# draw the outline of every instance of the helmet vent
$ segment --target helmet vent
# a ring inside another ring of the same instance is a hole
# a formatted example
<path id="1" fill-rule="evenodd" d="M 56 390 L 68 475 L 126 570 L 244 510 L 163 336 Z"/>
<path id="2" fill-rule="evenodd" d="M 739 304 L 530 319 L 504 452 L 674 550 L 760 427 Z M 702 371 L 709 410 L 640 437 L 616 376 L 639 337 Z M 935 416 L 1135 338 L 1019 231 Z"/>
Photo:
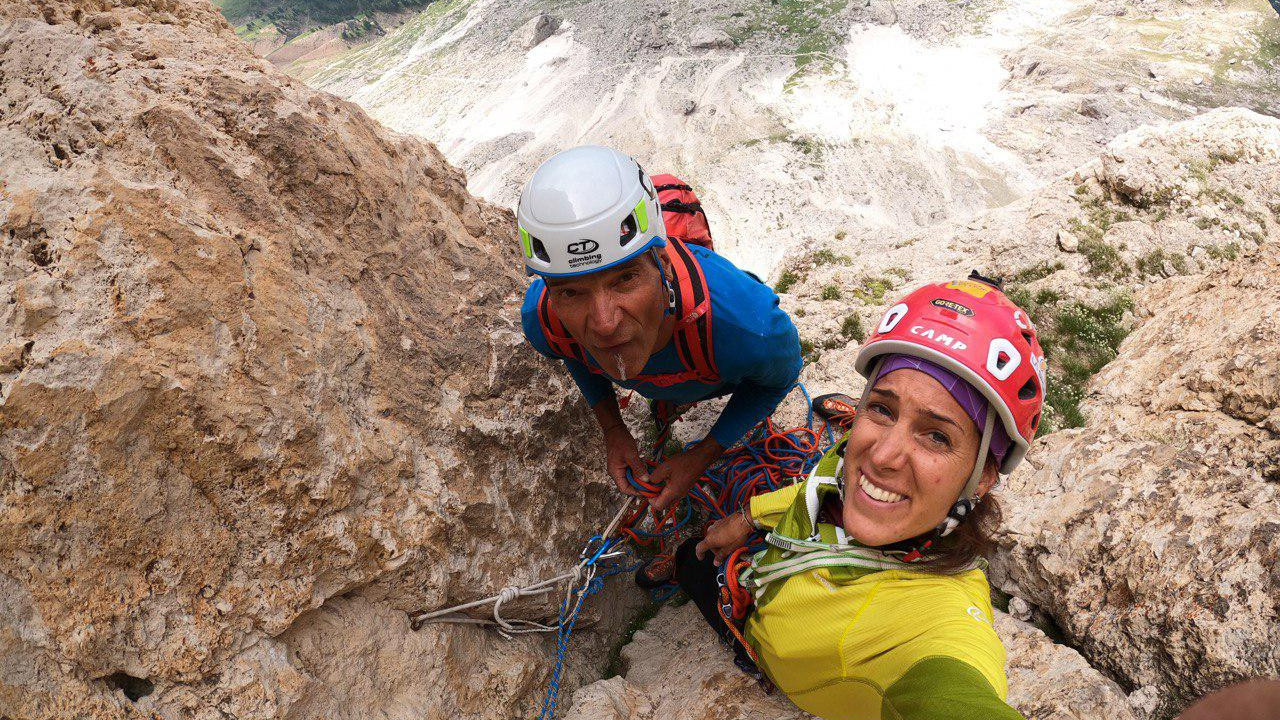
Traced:
<path id="1" fill-rule="evenodd" d="M 536 257 L 543 262 L 550 263 L 550 258 L 546 249 L 541 240 L 534 236 L 530 236 L 533 252 Z"/>
<path id="2" fill-rule="evenodd" d="M 1037 396 L 1038 392 L 1034 378 L 1030 378 L 1020 389 L 1018 393 L 1019 400 L 1032 400 Z"/>
<path id="3" fill-rule="evenodd" d="M 633 215 L 628 215 L 621 223 L 619 233 L 619 244 L 623 247 L 627 246 L 637 235 L 637 221 Z"/>
<path id="4" fill-rule="evenodd" d="M 1031 422 L 1031 427 L 1033 435 L 1037 431 L 1039 422 L 1041 418 L 1041 414 L 1037 413 L 1033 418 Z"/>
<path id="5" fill-rule="evenodd" d="M 1021 334 L 1023 338 L 1028 344 L 1028 345 L 1032 345 L 1035 341 L 1035 336 L 1032 332 L 1027 330 L 1022 330 Z"/>

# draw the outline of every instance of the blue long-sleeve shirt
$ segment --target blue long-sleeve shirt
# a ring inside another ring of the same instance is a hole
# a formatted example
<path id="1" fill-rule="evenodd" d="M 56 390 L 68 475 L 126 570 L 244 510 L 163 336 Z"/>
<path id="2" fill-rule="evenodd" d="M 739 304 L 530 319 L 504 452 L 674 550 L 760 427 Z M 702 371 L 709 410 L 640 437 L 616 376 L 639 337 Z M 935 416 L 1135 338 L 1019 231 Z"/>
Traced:
<path id="1" fill-rule="evenodd" d="M 562 360 L 591 407 L 613 393 L 613 383 L 633 390 L 647 398 L 687 403 L 733 393 L 709 435 L 726 449 L 758 422 L 772 413 L 796 381 L 803 366 L 798 334 L 789 316 L 780 307 L 774 291 L 718 254 L 698 246 L 687 246 L 703 268 L 712 304 L 712 353 L 721 377 L 717 384 L 689 381 L 665 387 L 634 380 L 619 381 L 593 372 L 575 359 L 559 357 L 549 346 L 537 317 L 537 305 L 545 283 L 538 277 L 528 289 L 522 308 L 523 332 L 534 349 L 545 356 Z M 676 353 L 674 340 L 652 355 L 642 371 L 646 375 L 682 372 L 686 369 Z M 598 368 L 588 352 L 588 361 Z"/>

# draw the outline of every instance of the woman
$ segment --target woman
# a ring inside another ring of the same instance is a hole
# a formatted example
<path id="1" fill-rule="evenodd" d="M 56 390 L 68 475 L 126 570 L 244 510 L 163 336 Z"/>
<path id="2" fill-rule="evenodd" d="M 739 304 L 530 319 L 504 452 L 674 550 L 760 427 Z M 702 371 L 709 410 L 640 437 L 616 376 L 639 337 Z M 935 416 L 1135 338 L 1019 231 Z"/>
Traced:
<path id="1" fill-rule="evenodd" d="M 975 274 L 969 280 L 924 286 L 893 306 L 859 352 L 855 368 L 868 379 L 854 424 L 847 436 L 824 456 L 806 482 L 753 498 L 743 511 L 711 525 L 703 541 L 686 543 L 677 555 L 679 581 L 723 637 L 732 630 L 722 619 L 713 563 L 720 566 L 758 529 L 768 530 L 767 549 L 757 554 L 738 579 L 755 599 L 740 649 L 801 709 L 831 720 L 1021 719 L 1005 702 L 1004 650 L 991 625 L 990 591 L 979 559 L 1000 512 L 988 494 L 1000 474 L 1011 472 L 1024 456 L 1038 426 L 1045 393 L 1044 358 L 1031 321 L 994 284 Z"/>

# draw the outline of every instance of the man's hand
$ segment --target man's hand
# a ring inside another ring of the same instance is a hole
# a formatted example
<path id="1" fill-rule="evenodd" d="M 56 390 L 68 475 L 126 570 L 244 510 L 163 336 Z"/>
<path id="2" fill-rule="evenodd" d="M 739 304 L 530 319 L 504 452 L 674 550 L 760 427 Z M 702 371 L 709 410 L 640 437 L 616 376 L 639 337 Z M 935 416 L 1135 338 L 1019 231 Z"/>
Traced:
<path id="1" fill-rule="evenodd" d="M 659 512 L 664 511 L 673 506 L 688 493 L 696 481 L 713 461 L 723 454 L 723 447 L 712 438 L 707 437 L 692 448 L 670 458 L 654 469 L 650 477 L 650 483 L 664 487 L 659 496 L 650 501 L 651 506 Z"/>
<path id="2" fill-rule="evenodd" d="M 639 494 L 626 478 L 626 471 L 630 469 L 634 477 L 641 482 L 648 480 L 648 469 L 639 452 L 636 442 L 625 424 L 620 423 L 604 431 L 604 439 L 606 447 L 608 471 L 620 491 L 625 494 L 635 496 Z"/>
<path id="3" fill-rule="evenodd" d="M 744 544 L 754 529 L 750 522 L 740 512 L 736 512 L 715 522 L 707 529 L 705 538 L 698 543 L 695 548 L 695 554 L 701 560 L 709 550 L 714 556 L 714 562 L 717 566 L 722 564 L 736 549 Z"/>

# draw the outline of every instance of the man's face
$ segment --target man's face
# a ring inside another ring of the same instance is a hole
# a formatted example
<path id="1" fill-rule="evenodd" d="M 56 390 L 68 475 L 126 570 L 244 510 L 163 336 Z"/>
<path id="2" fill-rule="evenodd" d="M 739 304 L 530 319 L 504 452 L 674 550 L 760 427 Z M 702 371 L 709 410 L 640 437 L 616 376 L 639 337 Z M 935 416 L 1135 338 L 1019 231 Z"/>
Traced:
<path id="1" fill-rule="evenodd" d="M 650 255 L 646 255 L 619 266 L 602 271 L 571 278 L 547 278 L 549 297 L 553 309 L 570 334 L 610 376 L 625 380 L 639 374 L 657 347 L 667 300 L 661 287 L 659 271 Z"/>

